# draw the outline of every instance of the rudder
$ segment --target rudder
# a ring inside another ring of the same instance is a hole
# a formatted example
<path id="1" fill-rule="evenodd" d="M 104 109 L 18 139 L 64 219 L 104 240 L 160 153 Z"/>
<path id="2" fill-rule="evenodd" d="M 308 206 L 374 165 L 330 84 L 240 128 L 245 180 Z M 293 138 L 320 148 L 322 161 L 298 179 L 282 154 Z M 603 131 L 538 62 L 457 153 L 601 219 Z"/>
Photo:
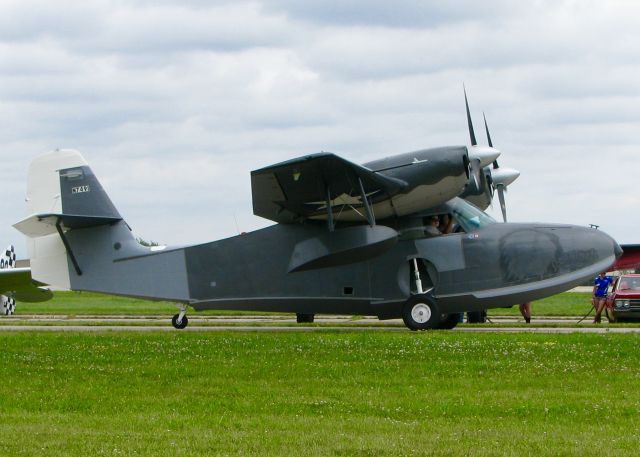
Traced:
<path id="1" fill-rule="evenodd" d="M 28 217 L 13 226 L 28 237 L 28 247 L 33 278 L 44 283 L 70 289 L 69 268 L 70 261 L 78 273 L 81 274 L 64 234 L 70 230 L 113 224 L 123 220 L 83 157 L 78 151 L 66 149 L 49 152 L 34 159 L 29 166 L 27 181 L 27 199 Z"/>

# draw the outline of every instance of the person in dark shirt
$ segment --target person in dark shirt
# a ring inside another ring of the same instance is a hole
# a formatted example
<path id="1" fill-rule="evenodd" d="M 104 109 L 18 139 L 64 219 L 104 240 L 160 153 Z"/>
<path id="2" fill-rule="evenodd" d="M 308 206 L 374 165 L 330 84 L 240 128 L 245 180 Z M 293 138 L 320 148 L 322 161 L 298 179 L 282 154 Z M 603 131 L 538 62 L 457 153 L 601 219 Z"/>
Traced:
<path id="1" fill-rule="evenodd" d="M 613 277 L 609 276 L 606 276 L 606 272 L 601 272 L 599 276 L 595 278 L 594 282 L 593 295 L 593 305 L 596 311 L 593 323 L 601 323 L 601 314 L 605 306 L 609 286 L 613 283 Z"/>
<path id="2" fill-rule="evenodd" d="M 428 217 L 424 228 L 426 237 L 438 236 L 442 234 L 439 229 L 439 223 L 440 221 L 438 215 Z"/>

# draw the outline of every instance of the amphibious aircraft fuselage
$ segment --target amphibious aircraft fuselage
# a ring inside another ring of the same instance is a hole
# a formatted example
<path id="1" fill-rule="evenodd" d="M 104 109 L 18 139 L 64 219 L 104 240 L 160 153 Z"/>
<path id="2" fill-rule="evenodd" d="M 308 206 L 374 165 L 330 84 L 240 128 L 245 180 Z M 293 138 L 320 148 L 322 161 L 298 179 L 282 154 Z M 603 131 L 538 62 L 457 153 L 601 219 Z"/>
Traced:
<path id="1" fill-rule="evenodd" d="M 125 295 L 167 299 L 189 303 L 195 310 L 216 309 L 234 309 L 288 312 L 305 314 L 326 313 L 375 315 L 381 318 L 400 317 L 406 298 L 417 293 L 413 259 L 417 260 L 423 288 L 429 289 L 443 314 L 507 306 L 548 296 L 578 285 L 611 265 L 619 253 L 618 245 L 604 232 L 582 227 L 561 225 L 488 223 L 474 230 L 429 238 L 415 236 L 416 229 L 400 233 L 400 239 L 394 247 L 370 260 L 304 271 L 290 272 L 293 253 L 299 243 L 324 235 L 326 228 L 320 225 L 276 225 L 257 231 L 210 243 L 149 253 L 147 249 L 133 244 L 125 246 L 128 229 L 121 227 L 123 237 L 113 236 L 113 242 L 122 244 L 119 250 L 108 247 L 96 253 L 93 241 L 106 228 L 95 228 L 69 234 L 69 242 L 76 247 L 78 263 L 95 274 L 78 276 L 70 267 L 69 273 L 73 290 L 94 290 Z M 104 288 L 104 277 L 113 279 Z"/>
<path id="2" fill-rule="evenodd" d="M 209 243 L 175 248 L 141 247 L 82 156 L 73 150 L 57 150 L 34 159 L 28 172 L 27 201 L 30 216 L 14 226 L 27 235 L 34 280 L 64 288 L 179 302 L 182 311 L 173 318 L 174 327 L 185 328 L 187 305 L 197 309 L 231 309 L 294 312 L 305 319 L 317 313 L 362 314 L 386 318 L 401 317 L 411 330 L 453 327 L 457 321 L 455 313 L 517 304 L 548 296 L 573 287 L 611 266 L 622 251 L 614 240 L 601 231 L 571 225 L 507 223 L 503 191 L 520 173 L 498 166 L 499 151 L 493 148 L 487 128 L 488 147 L 477 146 L 467 105 L 471 146 L 454 146 L 419 150 L 359 165 L 331 153 L 312 154 L 252 171 L 251 180 L 254 213 L 277 223 L 265 229 Z M 482 211 L 491 201 L 497 191 L 505 223 L 498 223 Z"/>

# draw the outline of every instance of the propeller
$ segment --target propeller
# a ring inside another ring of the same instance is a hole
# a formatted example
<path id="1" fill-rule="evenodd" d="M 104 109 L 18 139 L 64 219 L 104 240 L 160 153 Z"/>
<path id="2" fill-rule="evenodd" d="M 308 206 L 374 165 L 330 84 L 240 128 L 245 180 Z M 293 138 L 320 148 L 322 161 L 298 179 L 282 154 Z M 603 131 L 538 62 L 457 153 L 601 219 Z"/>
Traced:
<path id="1" fill-rule="evenodd" d="M 487 139 L 488 147 L 478 146 L 471 117 L 466 90 L 463 83 L 466 112 L 471 146 L 469 150 L 470 167 L 472 172 L 473 178 L 462 197 L 474 200 L 480 199 L 487 205 L 493 200 L 495 190 L 497 191 L 504 222 L 507 222 L 505 195 L 508 186 L 521 174 L 516 170 L 499 166 L 497 159 L 500 155 L 500 151 L 494 148 L 484 112 L 483 117 Z"/>
<path id="2" fill-rule="evenodd" d="M 513 182 L 520 174 L 517 170 L 506 168 L 500 168 L 497 159 L 493 161 L 492 170 L 490 170 L 491 178 L 491 187 L 496 190 L 497 190 L 504 223 L 507 222 L 506 206 L 505 199 L 505 194 L 507 190 L 507 186 Z M 483 111 L 483 116 L 488 144 L 491 148 L 493 146 L 485 114 Z"/>
<path id="3" fill-rule="evenodd" d="M 482 170 L 496 160 L 500 156 L 500 151 L 494 148 L 490 145 L 489 147 L 483 146 L 478 146 L 473 126 L 465 87 L 463 86 L 468 126 L 471 144 L 469 151 L 469 157 L 473 180 L 471 184 L 470 194 L 478 195 L 484 192 L 487 185 L 485 175 Z"/>

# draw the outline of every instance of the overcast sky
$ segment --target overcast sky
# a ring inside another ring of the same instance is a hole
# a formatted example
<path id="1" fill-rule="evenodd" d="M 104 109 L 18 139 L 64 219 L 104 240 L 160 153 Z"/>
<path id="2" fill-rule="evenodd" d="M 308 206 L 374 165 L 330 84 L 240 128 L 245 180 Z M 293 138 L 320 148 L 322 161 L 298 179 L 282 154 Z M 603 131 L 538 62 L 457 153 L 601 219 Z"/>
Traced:
<path id="1" fill-rule="evenodd" d="M 640 217 L 637 178 L 640 155 L 640 3 L 633 1 L 459 1 L 345 0 L 332 2 L 272 1 L 4 1 L 0 2 L 0 156 L 2 168 L 0 243 L 15 243 L 20 257 L 26 255 L 23 238 L 11 225 L 24 216 L 25 174 L 31 158 L 54 148 L 80 149 L 136 236 L 169 244 L 210 241 L 271 224 L 251 214 L 250 170 L 309 153 L 329 150 L 357 162 L 428 147 L 469 143 L 461 84 L 466 83 L 478 138 L 483 142 L 482 111 L 486 113 L 494 143 L 502 152 L 501 165 L 518 169 L 522 176 L 508 189 L 507 202 L 510 220 L 598 225 L 621 242 L 640 242 Z"/>

